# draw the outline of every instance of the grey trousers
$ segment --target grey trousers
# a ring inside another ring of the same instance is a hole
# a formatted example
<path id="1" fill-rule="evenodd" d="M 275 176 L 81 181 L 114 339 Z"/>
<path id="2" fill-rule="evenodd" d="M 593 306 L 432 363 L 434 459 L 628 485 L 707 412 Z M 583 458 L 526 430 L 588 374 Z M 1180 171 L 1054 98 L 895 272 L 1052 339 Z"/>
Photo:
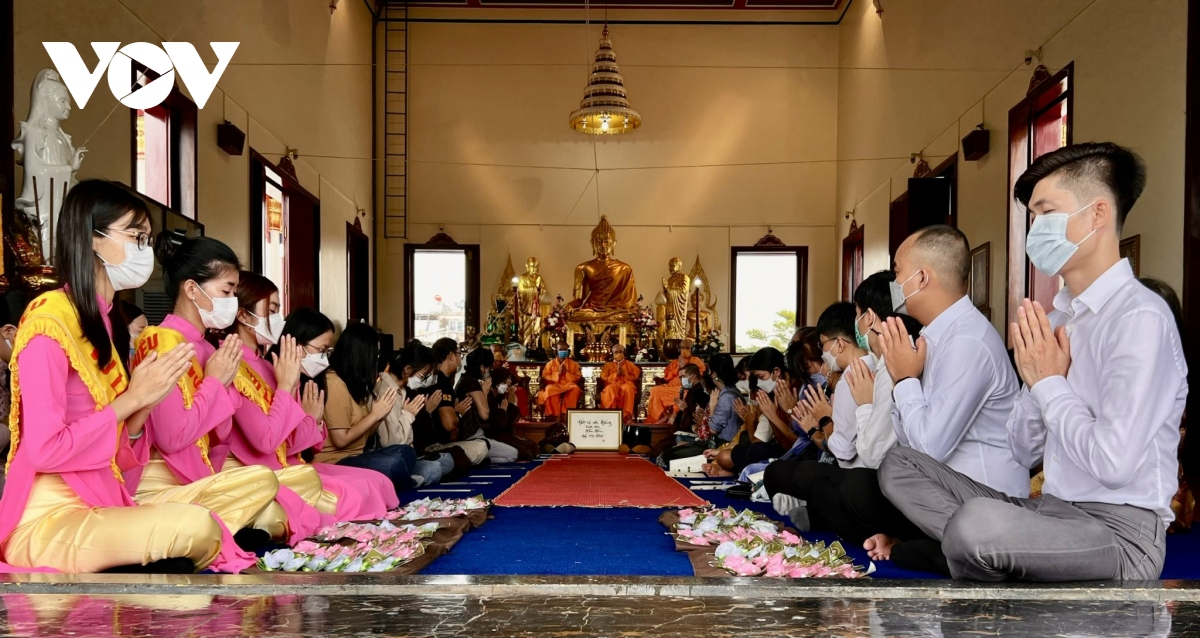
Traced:
<path id="1" fill-rule="evenodd" d="M 995 582 L 1010 578 L 1033 581 L 1128 580 L 1158 580 L 1165 560 L 1165 525 L 1157 513 L 1132 506 L 1101 503 L 1068 503 L 1048 494 L 1036 499 L 1012 497 L 981 484 L 911 448 L 896 447 L 889 451 L 878 471 L 881 490 L 906 517 L 933 538 L 940 540 L 953 577 Z"/>

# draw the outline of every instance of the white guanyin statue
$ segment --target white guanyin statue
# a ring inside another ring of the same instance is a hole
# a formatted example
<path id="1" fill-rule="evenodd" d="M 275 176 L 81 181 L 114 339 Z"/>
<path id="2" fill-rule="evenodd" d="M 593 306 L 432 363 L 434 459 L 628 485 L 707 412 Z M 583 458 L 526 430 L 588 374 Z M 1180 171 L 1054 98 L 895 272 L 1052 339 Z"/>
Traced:
<path id="1" fill-rule="evenodd" d="M 69 117 L 72 107 L 68 90 L 57 72 L 50 67 L 38 72 L 32 87 L 29 115 L 20 125 L 20 133 L 10 146 L 17 151 L 17 163 L 24 167 L 23 188 L 15 203 L 16 209 L 23 212 L 39 230 L 43 261 L 48 265 L 52 260 L 55 225 L 65 194 L 76 183 L 75 176 L 80 167 L 86 148 L 73 148 L 71 137 L 62 130 L 60 123 Z"/>

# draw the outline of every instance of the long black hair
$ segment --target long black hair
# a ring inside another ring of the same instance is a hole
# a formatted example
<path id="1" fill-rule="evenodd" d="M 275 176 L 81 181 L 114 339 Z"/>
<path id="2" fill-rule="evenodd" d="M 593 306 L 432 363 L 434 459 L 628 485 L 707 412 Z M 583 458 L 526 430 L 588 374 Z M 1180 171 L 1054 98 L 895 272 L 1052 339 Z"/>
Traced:
<path id="1" fill-rule="evenodd" d="M 784 354 L 771 346 L 760 350 L 750 356 L 747 365 L 748 377 L 752 391 L 757 390 L 758 378 L 753 372 L 758 371 L 765 371 L 772 374 L 776 369 L 780 370 L 781 377 L 787 377 L 781 382 L 790 383 L 790 374 Z"/>
<path id="2" fill-rule="evenodd" d="M 485 368 L 490 370 L 495 360 L 494 355 L 489 348 L 477 348 L 468 354 L 463 375 L 477 380 L 481 380 L 483 376 L 481 368 Z"/>
<path id="3" fill-rule="evenodd" d="M 418 340 L 414 339 L 406 346 L 395 353 L 391 363 L 391 372 L 399 377 L 405 367 L 410 367 L 414 373 L 426 367 L 436 366 L 437 362 L 434 354 L 431 349 Z"/>
<path id="4" fill-rule="evenodd" d="M 713 379 L 718 380 L 727 388 L 734 388 L 738 381 L 736 369 L 731 355 L 724 353 L 720 353 L 712 356 L 708 363 L 707 372 L 707 376 Z"/>
<path id="5" fill-rule="evenodd" d="M 377 330 L 365 323 L 355 323 L 346 327 L 339 338 L 330 359 L 330 367 L 346 385 L 354 401 L 363 406 L 372 395 L 377 375 L 377 364 L 379 356 L 379 338 Z"/>
<path id="6" fill-rule="evenodd" d="M 149 221 L 149 210 L 143 200 L 116 183 L 103 180 L 86 180 L 79 183 L 68 192 L 59 215 L 56 228 L 57 237 L 54 252 L 54 262 L 65 285 L 64 291 L 78 313 L 84 336 L 98 352 L 97 364 L 102 369 L 111 364 L 113 341 L 106 329 L 97 296 L 96 269 L 100 261 L 93 247 L 93 240 L 126 215 L 133 214 L 127 228 L 137 227 Z"/>
<path id="7" fill-rule="evenodd" d="M 177 233 L 163 232 L 157 239 L 155 247 L 156 255 L 162 267 L 165 291 L 171 300 L 176 301 L 184 282 L 191 280 L 201 285 L 230 270 L 240 271 L 239 261 L 232 249 L 221 241 L 208 237 L 198 237 L 186 238 Z"/>

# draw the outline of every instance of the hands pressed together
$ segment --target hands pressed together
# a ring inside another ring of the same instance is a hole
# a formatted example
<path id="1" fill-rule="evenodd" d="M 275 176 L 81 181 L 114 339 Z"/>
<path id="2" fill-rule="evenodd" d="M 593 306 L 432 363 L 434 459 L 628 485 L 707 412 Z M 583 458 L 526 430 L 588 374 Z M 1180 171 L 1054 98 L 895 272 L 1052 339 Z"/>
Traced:
<path id="1" fill-rule="evenodd" d="M 1070 341 L 1064 326 L 1054 330 L 1041 304 L 1025 299 L 1017 310 L 1017 322 L 1010 324 L 1010 334 L 1014 349 L 1014 356 L 1020 377 L 1027 387 L 1031 388 L 1043 379 L 1054 376 L 1066 376 L 1071 364 Z"/>
<path id="2" fill-rule="evenodd" d="M 924 337 L 917 338 L 914 344 L 903 322 L 897 317 L 890 317 L 880 325 L 881 348 L 889 374 L 897 383 L 903 379 L 921 377 L 926 360 L 927 348 Z"/>

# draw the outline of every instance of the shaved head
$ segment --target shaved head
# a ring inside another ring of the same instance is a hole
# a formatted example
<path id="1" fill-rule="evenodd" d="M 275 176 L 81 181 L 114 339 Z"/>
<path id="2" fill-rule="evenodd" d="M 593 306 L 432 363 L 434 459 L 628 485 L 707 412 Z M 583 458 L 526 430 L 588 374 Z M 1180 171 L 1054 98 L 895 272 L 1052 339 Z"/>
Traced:
<path id="1" fill-rule="evenodd" d="M 916 268 L 927 268 L 935 272 L 938 280 L 948 290 L 966 295 L 970 273 L 970 247 L 966 236 L 956 228 L 943 225 L 937 225 L 922 229 L 905 241 L 909 246 L 908 258 Z"/>

